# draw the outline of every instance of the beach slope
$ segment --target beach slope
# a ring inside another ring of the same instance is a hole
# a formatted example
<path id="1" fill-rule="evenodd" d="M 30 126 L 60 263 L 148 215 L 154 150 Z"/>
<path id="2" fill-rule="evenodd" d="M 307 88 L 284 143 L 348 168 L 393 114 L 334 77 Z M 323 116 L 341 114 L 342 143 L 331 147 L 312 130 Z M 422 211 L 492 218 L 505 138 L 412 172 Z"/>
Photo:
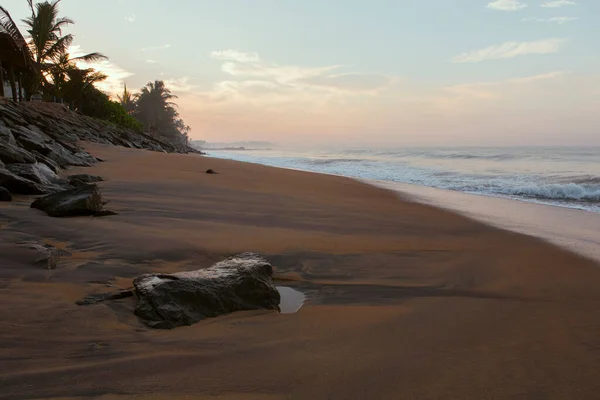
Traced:
<path id="1" fill-rule="evenodd" d="M 88 151 L 107 162 L 70 172 L 101 174 L 103 194 L 116 217 L 55 219 L 28 207 L 32 199 L 21 197 L 11 204 L 0 204 L 0 375 L 1 399 L 127 399 L 215 399 L 596 399 L 600 390 L 597 368 L 600 363 L 600 269 L 596 263 L 531 237 L 494 228 L 447 211 L 400 199 L 392 192 L 344 178 L 189 155 L 166 154 L 87 143 Z M 278 283 L 303 291 L 309 299 L 297 314 L 282 315 L 268 311 L 241 312 L 170 331 L 147 330 L 133 315 L 133 298 L 80 308 L 74 303 L 85 295 L 130 287 L 132 278 L 147 272 L 173 272 L 207 267 L 233 253 L 257 251 L 273 263 Z M 39 255 L 24 242 L 48 243 L 66 251 L 54 271 L 35 263 Z M 217 174 L 204 173 L 211 167 Z"/>

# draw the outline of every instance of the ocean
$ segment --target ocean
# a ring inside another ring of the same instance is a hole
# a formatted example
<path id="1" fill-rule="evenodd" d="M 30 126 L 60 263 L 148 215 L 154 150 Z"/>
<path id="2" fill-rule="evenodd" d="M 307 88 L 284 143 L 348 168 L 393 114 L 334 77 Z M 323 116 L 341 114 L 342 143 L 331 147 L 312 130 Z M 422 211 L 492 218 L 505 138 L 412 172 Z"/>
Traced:
<path id="1" fill-rule="evenodd" d="M 499 197 L 596 212 L 600 212 L 600 147 L 537 147 L 493 148 L 457 147 L 451 148 L 354 149 L 289 150 L 281 149 L 265 150 L 219 151 L 206 150 L 210 156 L 286 168 L 339 175 L 369 180 L 412 184 L 486 196 Z"/>

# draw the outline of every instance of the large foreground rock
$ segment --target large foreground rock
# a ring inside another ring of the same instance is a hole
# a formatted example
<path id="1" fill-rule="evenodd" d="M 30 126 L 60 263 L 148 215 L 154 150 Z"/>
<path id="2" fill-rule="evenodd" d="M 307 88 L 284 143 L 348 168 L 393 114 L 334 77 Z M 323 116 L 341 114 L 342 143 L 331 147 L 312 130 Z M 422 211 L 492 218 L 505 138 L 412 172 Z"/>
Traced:
<path id="1" fill-rule="evenodd" d="M 134 279 L 134 285 L 138 299 L 135 313 L 149 327 L 161 329 L 171 329 L 179 326 L 190 325 L 204 319 L 243 310 L 268 309 L 279 310 L 280 296 L 272 281 L 272 266 L 264 259 L 255 253 L 244 253 L 220 262 L 207 269 L 171 274 L 149 274 Z"/>
<path id="2" fill-rule="evenodd" d="M 63 191 L 39 198 L 32 203 L 31 207 L 45 211 L 49 215 L 53 217 L 86 216 L 97 216 L 115 214 L 103 209 L 102 197 L 97 185 L 86 185 L 72 189 Z"/>

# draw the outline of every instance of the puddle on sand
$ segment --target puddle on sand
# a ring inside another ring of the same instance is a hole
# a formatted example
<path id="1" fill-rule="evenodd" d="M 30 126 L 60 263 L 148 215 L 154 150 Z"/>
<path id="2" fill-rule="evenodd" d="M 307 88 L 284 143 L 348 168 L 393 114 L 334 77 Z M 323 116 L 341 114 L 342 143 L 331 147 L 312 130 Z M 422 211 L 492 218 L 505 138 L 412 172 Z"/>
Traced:
<path id="1" fill-rule="evenodd" d="M 281 313 L 284 314 L 296 313 L 302 306 L 306 298 L 306 296 L 301 292 L 292 288 L 283 286 L 278 286 L 276 287 L 279 292 L 281 297 L 280 306 Z"/>

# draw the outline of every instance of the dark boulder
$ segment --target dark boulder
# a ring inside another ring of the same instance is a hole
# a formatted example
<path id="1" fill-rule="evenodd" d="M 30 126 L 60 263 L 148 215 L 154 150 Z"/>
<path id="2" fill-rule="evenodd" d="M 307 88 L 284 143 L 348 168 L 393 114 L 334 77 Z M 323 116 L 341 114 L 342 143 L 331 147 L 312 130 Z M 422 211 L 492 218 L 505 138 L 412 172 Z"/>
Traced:
<path id="1" fill-rule="evenodd" d="M 47 194 L 52 188 L 45 187 L 28 179 L 16 175 L 7 169 L 0 166 L 0 185 L 13 193 L 28 195 Z"/>
<path id="2" fill-rule="evenodd" d="M 47 165 L 40 163 L 35 163 L 31 164 L 11 164 L 5 167 L 14 174 L 31 181 L 48 187 L 48 192 L 60 190 L 62 186 L 68 186 L 68 181 L 59 177 Z"/>
<path id="3" fill-rule="evenodd" d="M 279 310 L 280 295 L 272 281 L 273 267 L 264 259 L 255 253 L 243 253 L 220 262 L 207 269 L 171 274 L 151 274 L 138 277 L 133 281 L 138 301 L 135 310 L 136 315 L 149 327 L 160 329 L 171 329 L 179 326 L 190 325 L 207 318 L 215 317 L 237 311 L 263 309 Z"/>
<path id="4" fill-rule="evenodd" d="M 26 125 L 27 121 L 23 117 L 23 115 L 13 108 L 13 103 L 8 103 L 4 105 L 0 104 L 0 116 L 2 116 L 6 122 L 10 121 L 22 125 Z"/>
<path id="5" fill-rule="evenodd" d="M 101 194 L 97 185 L 86 185 L 80 187 L 63 191 L 39 198 L 32 203 L 31 207 L 44 211 L 49 215 L 53 217 L 86 216 L 98 216 L 114 214 L 103 209 L 103 203 Z"/>
<path id="6" fill-rule="evenodd" d="M 69 183 L 74 186 L 80 186 L 94 183 L 98 182 L 103 181 L 103 177 L 87 174 L 79 174 L 77 175 L 72 175 L 68 176 Z"/>
<path id="7" fill-rule="evenodd" d="M 57 164 L 52 160 L 36 151 L 32 151 L 31 153 L 35 158 L 37 162 L 44 164 L 50 168 L 55 174 L 58 174 L 61 170 L 60 166 Z"/>
<path id="8" fill-rule="evenodd" d="M 25 150 L 19 147 L 18 144 L 12 144 L 8 142 L 0 141 L 0 160 L 6 164 L 17 163 L 35 163 L 35 158 L 32 154 Z"/>
<path id="9" fill-rule="evenodd" d="M 6 188 L 2 187 L 0 187 L 0 201 L 4 202 L 8 202 L 12 201 L 12 194 Z"/>
<path id="10" fill-rule="evenodd" d="M 82 151 L 80 152 L 73 153 L 66 149 L 60 144 L 53 144 L 52 149 L 46 156 L 57 164 L 62 168 L 69 166 L 83 166 L 85 167 L 93 165 L 96 161 L 92 156 Z"/>
<path id="11" fill-rule="evenodd" d="M 21 147 L 28 151 L 36 151 L 44 155 L 47 154 L 53 150 L 53 140 L 47 135 L 42 132 L 35 126 L 26 127 L 20 126 L 12 127 L 12 132 Z"/>
<path id="12" fill-rule="evenodd" d="M 206 172 L 206 174 L 216 174 L 216 172 L 212 169 L 208 169 Z"/>
<path id="13" fill-rule="evenodd" d="M 14 145 L 16 144 L 16 140 L 10 129 L 0 120 L 0 145 L 2 145 L 2 141 L 3 142 Z"/>

